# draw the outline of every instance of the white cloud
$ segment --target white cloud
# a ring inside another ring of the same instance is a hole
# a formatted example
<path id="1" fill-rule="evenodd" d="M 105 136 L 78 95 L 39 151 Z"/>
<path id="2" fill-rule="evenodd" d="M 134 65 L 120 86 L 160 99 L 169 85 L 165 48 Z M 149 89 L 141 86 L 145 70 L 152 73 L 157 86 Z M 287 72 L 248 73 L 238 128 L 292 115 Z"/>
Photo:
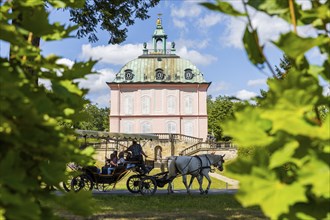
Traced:
<path id="1" fill-rule="evenodd" d="M 201 6 L 198 5 L 196 1 L 192 2 L 193 1 L 183 1 L 180 7 L 175 7 L 177 6 L 172 5 L 171 10 L 171 16 L 179 18 L 193 17 L 197 17 L 200 15 L 201 11 Z"/>
<path id="2" fill-rule="evenodd" d="M 241 90 L 236 93 L 236 97 L 243 100 L 248 100 L 252 98 L 252 97 L 256 97 L 257 95 L 257 93 L 253 92 L 243 89 L 244 90 Z"/>
<path id="3" fill-rule="evenodd" d="M 110 93 L 109 90 L 106 94 L 100 95 L 92 99 L 91 102 L 96 104 L 100 107 L 104 108 L 105 107 L 110 107 Z"/>
<path id="4" fill-rule="evenodd" d="M 74 64 L 75 62 L 69 59 L 65 58 L 62 58 L 56 61 L 57 64 L 62 64 L 68 66 L 70 69 Z"/>
<path id="5" fill-rule="evenodd" d="M 253 15 L 251 18 L 253 27 L 257 29 L 260 43 L 264 44 L 269 41 L 276 41 L 279 37 L 281 33 L 284 33 L 290 30 L 290 25 L 282 19 L 275 16 L 271 17 L 266 14 L 262 12 L 257 12 L 253 9 L 250 8 L 249 12 Z M 228 17 L 225 21 L 226 27 L 224 33 L 220 38 L 221 42 L 226 46 L 231 47 L 242 49 L 243 48 L 242 37 L 243 37 L 247 22 L 246 18 Z"/>
<path id="6" fill-rule="evenodd" d="M 87 59 L 91 58 L 95 60 L 100 60 L 100 62 L 117 65 L 123 65 L 127 63 L 127 62 L 136 58 L 140 55 L 142 54 L 143 46 L 143 44 L 137 44 L 113 45 L 99 46 L 93 47 L 89 44 L 84 44 L 82 47 L 82 52 L 81 57 Z"/>
<path id="7" fill-rule="evenodd" d="M 244 21 L 231 17 L 227 19 L 226 20 L 226 24 L 225 22 L 226 27 L 222 36 L 221 34 L 220 41 L 221 45 L 223 45 L 227 47 L 232 47 L 242 49 L 243 47 L 242 38 L 244 33 L 245 23 Z"/>
<path id="8" fill-rule="evenodd" d="M 95 71 L 99 73 L 100 74 L 91 74 L 86 76 L 86 79 L 82 79 L 78 80 L 79 82 L 79 86 L 82 88 L 87 88 L 89 89 L 89 93 L 97 93 L 107 91 L 109 90 L 109 88 L 106 84 L 106 82 L 111 82 L 115 77 L 115 72 L 111 69 L 101 69 Z"/>
<path id="9" fill-rule="evenodd" d="M 223 20 L 223 16 L 219 13 L 209 13 L 211 14 L 206 14 L 204 17 L 199 19 L 198 22 L 199 27 L 204 28 L 208 28 L 213 26 L 219 23 Z"/>
<path id="10" fill-rule="evenodd" d="M 208 88 L 208 93 L 215 97 L 217 97 L 221 91 L 225 91 L 229 89 L 230 85 L 228 83 L 221 81 L 219 82 L 212 82 L 212 85 L 211 83 L 209 90 Z"/>
<path id="11" fill-rule="evenodd" d="M 178 27 L 179 28 L 186 29 L 185 26 L 186 28 L 186 23 L 184 21 L 174 18 L 173 20 L 174 26 Z"/>
<path id="12" fill-rule="evenodd" d="M 171 6 L 170 13 L 173 20 L 173 22 L 174 26 L 180 28 L 180 32 L 184 32 L 189 31 L 187 27 L 190 23 L 194 22 L 194 19 L 198 18 L 200 15 L 202 11 L 202 7 L 198 5 L 198 2 L 194 1 L 182 1 L 180 5 L 176 4 L 172 4 Z"/>
<path id="13" fill-rule="evenodd" d="M 266 79 L 256 79 L 254 80 L 249 80 L 247 83 L 248 86 L 253 86 L 266 85 Z"/>
<path id="14" fill-rule="evenodd" d="M 303 11 L 304 10 L 307 10 L 312 8 L 312 4 L 311 1 L 301 0 L 296 0 L 296 4 L 297 3 L 302 6 Z"/>
<path id="15" fill-rule="evenodd" d="M 56 61 L 56 64 L 60 64 L 65 65 L 70 68 L 74 65 L 75 62 L 69 59 L 65 58 L 61 58 Z M 43 85 L 46 89 L 51 90 L 52 88 L 51 89 L 52 84 L 50 80 L 48 79 L 39 78 L 38 80 L 38 84 L 41 85 Z M 61 69 L 57 70 L 56 71 L 57 76 L 61 76 L 63 71 L 62 67 Z M 47 69 L 42 68 L 42 70 L 44 70 L 46 71 Z"/>
<path id="16" fill-rule="evenodd" d="M 115 74 L 114 70 L 110 69 L 101 69 L 95 71 L 99 73 L 100 74 L 91 74 L 86 76 L 86 79 L 83 79 L 77 80 L 79 83 L 79 87 L 89 89 L 87 96 L 91 101 L 93 103 L 97 104 L 101 107 L 109 107 L 110 94 L 110 90 L 106 83 L 107 82 L 111 82 L 115 78 Z"/>
<path id="17" fill-rule="evenodd" d="M 180 38 L 179 40 L 176 40 L 176 44 L 179 45 L 180 45 L 180 47 L 194 48 L 201 49 L 206 48 L 209 44 L 209 39 L 199 40 L 193 40 Z"/>
<path id="18" fill-rule="evenodd" d="M 187 48 L 186 47 L 182 47 L 177 50 L 177 54 L 181 56 L 181 57 L 189 60 L 193 63 L 197 65 L 207 65 L 217 60 L 217 58 L 211 55 L 207 54 L 202 54 L 195 50 L 187 50 Z"/>

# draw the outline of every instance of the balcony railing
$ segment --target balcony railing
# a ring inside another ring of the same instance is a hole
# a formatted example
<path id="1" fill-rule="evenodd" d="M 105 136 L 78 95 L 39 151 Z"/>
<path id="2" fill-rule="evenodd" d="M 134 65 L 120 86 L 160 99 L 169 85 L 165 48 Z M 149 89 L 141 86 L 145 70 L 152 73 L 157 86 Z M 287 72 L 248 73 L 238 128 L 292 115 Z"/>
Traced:
<path id="1" fill-rule="evenodd" d="M 143 49 L 143 55 L 166 55 L 175 54 L 175 50 L 171 49 L 165 49 L 167 50 L 159 49 Z"/>
<path id="2" fill-rule="evenodd" d="M 191 155 L 199 151 L 206 150 L 216 149 L 231 148 L 236 148 L 236 146 L 230 142 L 219 142 L 211 143 L 205 142 L 201 142 L 187 148 L 182 151 L 181 151 L 179 155 Z"/>

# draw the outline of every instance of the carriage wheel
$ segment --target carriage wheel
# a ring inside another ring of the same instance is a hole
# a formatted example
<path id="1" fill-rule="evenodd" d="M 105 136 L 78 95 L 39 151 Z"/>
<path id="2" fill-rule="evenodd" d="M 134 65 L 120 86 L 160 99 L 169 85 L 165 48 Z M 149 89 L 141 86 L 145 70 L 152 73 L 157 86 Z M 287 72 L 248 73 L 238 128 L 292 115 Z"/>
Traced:
<path id="1" fill-rule="evenodd" d="M 62 182 L 63 189 L 67 192 L 70 192 L 71 191 L 70 186 L 72 180 L 69 180 L 65 182 Z"/>
<path id="2" fill-rule="evenodd" d="M 89 176 L 85 175 L 80 175 L 72 179 L 71 184 L 71 189 L 77 192 L 81 190 L 89 191 L 93 189 L 93 182 Z"/>
<path id="3" fill-rule="evenodd" d="M 111 188 L 111 184 L 107 183 L 105 183 L 101 184 L 100 192 L 101 191 L 105 192 L 110 190 Z"/>
<path id="4" fill-rule="evenodd" d="M 139 188 L 139 184 L 141 180 L 141 179 L 140 175 L 133 175 L 129 177 L 126 183 L 127 189 L 132 193 L 138 193 L 140 192 Z"/>
<path id="5" fill-rule="evenodd" d="M 62 186 L 63 188 L 66 192 L 70 192 L 71 190 L 71 183 L 73 179 L 73 175 L 70 175 L 67 179 L 66 181 L 62 182 Z"/>
<path id="6" fill-rule="evenodd" d="M 139 185 L 140 193 L 143 195 L 152 195 L 156 192 L 157 188 L 157 184 L 155 179 L 151 177 L 146 177 L 141 180 Z"/>

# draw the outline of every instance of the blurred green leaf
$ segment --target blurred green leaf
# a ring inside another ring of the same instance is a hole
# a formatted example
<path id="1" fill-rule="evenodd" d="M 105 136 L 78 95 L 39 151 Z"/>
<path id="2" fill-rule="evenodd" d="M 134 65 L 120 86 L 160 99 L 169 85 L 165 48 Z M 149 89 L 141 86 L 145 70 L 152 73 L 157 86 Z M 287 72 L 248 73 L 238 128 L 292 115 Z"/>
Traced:
<path id="1" fill-rule="evenodd" d="M 308 185 L 312 186 L 312 191 L 316 196 L 321 197 L 328 199 L 330 198 L 329 178 L 330 172 L 329 166 L 329 162 L 328 160 L 326 164 L 324 161 L 320 160 L 314 156 L 311 160 L 302 167 L 298 174 L 299 174 L 299 182 L 304 185 Z"/>
<path id="2" fill-rule="evenodd" d="M 282 50 L 287 55 L 291 58 L 295 59 L 300 56 L 301 56 L 305 53 L 312 48 L 316 46 L 321 46 L 319 45 L 330 43 L 330 38 L 325 37 L 321 36 L 316 38 L 303 38 L 298 36 L 294 33 L 293 32 L 289 32 L 289 33 L 281 35 L 280 39 L 276 42 L 273 42 L 276 46 Z"/>
<path id="3" fill-rule="evenodd" d="M 231 120 L 225 123 L 224 126 L 225 134 L 229 136 L 236 136 L 235 140 L 241 147 L 246 146 L 261 146 L 269 144 L 273 141 L 273 137 L 269 133 L 272 127 L 272 121 L 264 119 L 260 117 L 262 113 L 258 109 L 251 107 L 248 108 L 244 109 L 244 111 L 235 114 L 235 120 Z M 237 129 L 236 125 L 239 124 L 241 128 Z M 250 117 L 246 117 L 247 114 Z"/>
<path id="4" fill-rule="evenodd" d="M 256 30 L 252 30 L 252 32 L 250 31 L 248 26 L 247 26 L 244 34 L 243 41 L 245 49 L 251 62 L 256 65 L 257 64 L 262 64 L 265 62 L 265 58 L 262 53 L 263 47 L 260 47 L 259 44 L 259 40 L 258 35 Z"/>
<path id="5" fill-rule="evenodd" d="M 302 186 L 298 184 L 284 184 L 278 181 L 275 173 L 268 170 L 264 168 L 252 167 L 252 172 L 248 175 L 241 176 L 240 181 L 240 189 L 237 194 L 237 198 L 244 206 L 248 206 L 259 205 L 266 214 L 272 219 L 278 219 L 282 213 L 288 212 L 289 206 L 294 204 L 297 202 L 302 202 L 307 201 L 305 194 L 306 189 Z M 249 192 L 255 192 L 252 194 Z"/>
<path id="6" fill-rule="evenodd" d="M 231 4 L 218 0 L 217 0 L 215 4 L 206 2 L 204 3 L 199 3 L 203 6 L 211 10 L 218 11 L 229 15 L 236 16 L 244 16 L 247 14 L 243 13 L 242 13 L 234 9 Z"/>
<path id="7" fill-rule="evenodd" d="M 298 148 L 299 144 L 297 141 L 293 141 L 291 142 L 285 143 L 285 144 L 282 148 L 278 150 L 273 154 L 271 156 L 269 167 L 271 169 L 275 168 L 276 167 L 281 166 L 286 163 L 289 162 L 291 162 L 296 149 Z"/>

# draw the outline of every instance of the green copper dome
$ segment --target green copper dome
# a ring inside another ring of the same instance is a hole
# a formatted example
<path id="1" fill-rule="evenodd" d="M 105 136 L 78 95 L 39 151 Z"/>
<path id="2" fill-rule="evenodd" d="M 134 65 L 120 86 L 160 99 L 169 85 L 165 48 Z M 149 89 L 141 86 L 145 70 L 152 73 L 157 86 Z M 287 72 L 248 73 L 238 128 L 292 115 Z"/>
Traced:
<path id="1" fill-rule="evenodd" d="M 188 60 L 180 58 L 179 56 L 171 55 L 163 56 L 153 55 L 143 55 L 138 58 L 131 61 L 124 65 L 117 75 L 113 82 L 116 83 L 130 83 L 153 82 L 163 82 L 170 83 L 168 82 L 181 83 L 205 83 L 203 75 L 197 67 Z"/>
<path id="2" fill-rule="evenodd" d="M 179 56 L 175 55 L 175 42 L 171 43 L 171 49 L 166 49 L 167 43 L 166 45 L 167 36 L 163 29 L 161 18 L 159 16 L 156 23 L 156 29 L 152 37 L 153 39 L 153 49 L 147 49 L 147 43 L 144 43 L 143 54 L 136 59 L 133 60 L 124 65 L 117 75 L 113 82 L 116 83 L 156 83 L 154 82 L 163 83 L 206 83 L 202 74 L 198 68 L 188 60 L 180 58 Z M 156 47 L 160 41 L 161 49 Z"/>

